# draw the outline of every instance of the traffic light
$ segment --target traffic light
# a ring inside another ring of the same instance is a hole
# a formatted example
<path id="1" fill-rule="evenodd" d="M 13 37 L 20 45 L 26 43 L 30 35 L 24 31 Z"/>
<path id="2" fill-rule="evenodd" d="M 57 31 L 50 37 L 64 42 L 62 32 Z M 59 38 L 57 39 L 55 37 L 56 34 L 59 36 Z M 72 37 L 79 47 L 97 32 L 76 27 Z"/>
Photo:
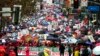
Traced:
<path id="1" fill-rule="evenodd" d="M 74 0 L 74 5 L 73 3 L 74 9 L 77 9 L 79 6 L 79 0 Z"/>

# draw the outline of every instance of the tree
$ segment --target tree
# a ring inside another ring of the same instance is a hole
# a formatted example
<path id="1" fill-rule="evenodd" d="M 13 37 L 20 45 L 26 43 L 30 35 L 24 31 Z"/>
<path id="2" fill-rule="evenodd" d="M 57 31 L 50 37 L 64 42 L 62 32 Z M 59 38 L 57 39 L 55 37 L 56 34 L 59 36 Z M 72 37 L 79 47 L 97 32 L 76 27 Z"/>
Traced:
<path id="1" fill-rule="evenodd" d="M 34 0 L 21 0 L 20 3 L 22 6 L 22 13 L 25 14 L 29 14 L 31 12 L 35 12 L 35 9 L 37 0 L 32 1 Z"/>

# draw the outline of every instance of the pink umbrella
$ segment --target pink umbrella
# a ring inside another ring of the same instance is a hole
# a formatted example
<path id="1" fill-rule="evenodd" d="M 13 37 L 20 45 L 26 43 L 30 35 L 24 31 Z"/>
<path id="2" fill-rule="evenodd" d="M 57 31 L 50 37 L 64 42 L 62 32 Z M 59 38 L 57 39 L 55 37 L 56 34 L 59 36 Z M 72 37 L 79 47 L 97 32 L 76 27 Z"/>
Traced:
<path id="1" fill-rule="evenodd" d="M 0 50 L 1 52 L 5 52 L 5 50 L 4 46 L 0 46 Z"/>
<path id="2" fill-rule="evenodd" d="M 97 43 L 96 46 L 100 46 L 100 43 Z"/>
<path id="3" fill-rule="evenodd" d="M 64 19 L 64 16 L 60 16 L 61 19 Z"/>
<path id="4" fill-rule="evenodd" d="M 99 29 L 96 33 L 96 34 L 100 34 L 100 30 Z"/>
<path id="5" fill-rule="evenodd" d="M 55 19 L 51 16 L 47 16 L 46 19 L 46 20 L 53 21 Z"/>
<path id="6" fill-rule="evenodd" d="M 6 53 L 4 46 L 0 46 L 0 56 L 4 56 L 5 51 Z"/>

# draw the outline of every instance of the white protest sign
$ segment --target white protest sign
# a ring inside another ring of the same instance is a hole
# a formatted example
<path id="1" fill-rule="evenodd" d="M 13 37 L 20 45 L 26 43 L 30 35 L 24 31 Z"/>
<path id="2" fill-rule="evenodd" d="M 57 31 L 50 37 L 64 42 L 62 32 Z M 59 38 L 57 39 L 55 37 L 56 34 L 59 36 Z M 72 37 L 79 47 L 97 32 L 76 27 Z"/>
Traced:
<path id="1" fill-rule="evenodd" d="M 87 7 L 88 5 L 88 0 L 81 0 L 81 6 L 83 7 Z"/>
<path id="2" fill-rule="evenodd" d="M 93 35 L 88 35 L 88 37 L 91 42 L 95 42 L 94 37 L 93 39 Z"/>

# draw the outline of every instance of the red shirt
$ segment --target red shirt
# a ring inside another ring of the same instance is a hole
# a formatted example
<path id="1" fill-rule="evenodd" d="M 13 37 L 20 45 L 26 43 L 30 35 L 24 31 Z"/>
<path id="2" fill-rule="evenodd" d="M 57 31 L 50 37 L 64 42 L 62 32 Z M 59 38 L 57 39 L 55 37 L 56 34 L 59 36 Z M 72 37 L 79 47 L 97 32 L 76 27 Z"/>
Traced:
<path id="1" fill-rule="evenodd" d="M 29 48 L 27 46 L 26 51 L 26 56 L 30 56 L 29 53 Z"/>
<path id="2" fill-rule="evenodd" d="M 13 51 L 12 50 L 9 54 L 9 56 L 16 56 L 15 52 Z"/>

